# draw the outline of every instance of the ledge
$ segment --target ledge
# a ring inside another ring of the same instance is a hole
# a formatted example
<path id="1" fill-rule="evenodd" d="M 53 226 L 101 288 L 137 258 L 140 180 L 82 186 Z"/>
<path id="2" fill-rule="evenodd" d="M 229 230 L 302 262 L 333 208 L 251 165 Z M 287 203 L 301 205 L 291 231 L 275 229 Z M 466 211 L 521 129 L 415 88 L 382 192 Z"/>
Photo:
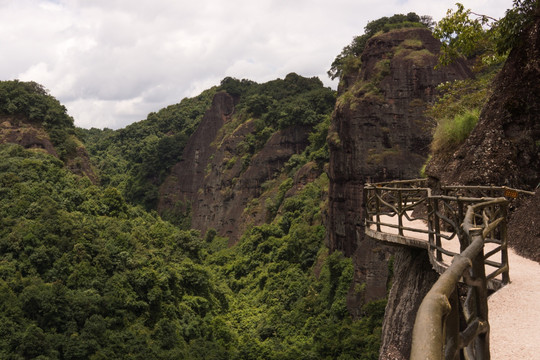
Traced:
<path id="1" fill-rule="evenodd" d="M 417 239 L 399 235 L 380 232 L 366 227 L 365 230 L 365 234 L 370 237 L 374 239 L 396 244 L 398 244 L 420 248 L 428 250 L 428 242 L 420 239 Z"/>

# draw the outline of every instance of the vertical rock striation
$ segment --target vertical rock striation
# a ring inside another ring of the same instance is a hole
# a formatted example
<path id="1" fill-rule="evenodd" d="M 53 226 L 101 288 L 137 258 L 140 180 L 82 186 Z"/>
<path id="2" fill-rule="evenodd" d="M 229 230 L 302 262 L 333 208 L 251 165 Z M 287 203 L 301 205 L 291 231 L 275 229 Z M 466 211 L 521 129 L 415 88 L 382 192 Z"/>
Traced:
<path id="1" fill-rule="evenodd" d="M 383 335 L 379 360 L 405 360 L 409 359 L 411 348 L 411 342 L 416 313 L 424 297 L 436 281 L 439 276 L 432 268 L 427 252 L 422 249 L 400 247 L 395 253 L 393 286 L 390 292 L 382 331 Z"/>
<path id="2" fill-rule="evenodd" d="M 159 193 L 158 212 L 176 206 L 180 203 L 187 208 L 193 206 L 197 201 L 199 189 L 204 180 L 206 173 L 205 169 L 210 158 L 214 151 L 211 145 L 223 125 L 234 111 L 234 105 L 232 97 L 225 93 L 217 93 L 214 98 L 211 107 L 205 114 L 200 124 L 190 138 L 182 154 L 182 160 L 173 167 L 170 174 L 166 179 L 160 188 Z"/>
<path id="3" fill-rule="evenodd" d="M 275 177 L 292 155 L 302 153 L 308 144 L 308 135 L 312 128 L 305 126 L 293 126 L 277 131 L 271 135 L 262 148 L 246 161 L 242 159 L 239 149 L 247 136 L 256 132 L 255 123 L 251 120 L 236 124 L 233 119 L 234 99 L 225 92 L 216 94 L 211 107 L 206 113 L 197 129 L 190 138 L 183 152 L 182 161 L 174 166 L 159 191 L 158 211 L 162 212 L 175 207 L 183 207 L 183 211 L 190 212 L 191 228 L 198 229 L 204 234 L 208 229 L 213 228 L 222 236 L 228 237 L 231 244 L 237 241 L 239 237 L 249 224 L 259 224 L 265 222 L 265 214 L 260 211 L 254 214 L 245 214 L 244 211 L 251 200 L 261 195 L 263 183 Z"/>
<path id="4" fill-rule="evenodd" d="M 388 271 L 387 260 L 391 251 L 388 246 L 364 236 L 362 221 L 362 191 L 364 182 L 414 178 L 418 177 L 420 168 L 427 158 L 433 125 L 423 114 L 428 103 L 434 100 L 437 85 L 442 82 L 470 77 L 470 72 L 462 62 L 440 70 L 435 70 L 440 44 L 426 28 L 396 30 L 376 36 L 369 40 L 361 57 L 362 65 L 357 73 L 346 76 L 342 81 L 328 139 L 331 151 L 329 170 L 330 183 L 329 198 L 328 243 L 331 250 L 339 250 L 352 257 L 355 265 L 355 276 L 348 304 L 352 313 L 359 316 L 362 303 L 386 296 Z"/>

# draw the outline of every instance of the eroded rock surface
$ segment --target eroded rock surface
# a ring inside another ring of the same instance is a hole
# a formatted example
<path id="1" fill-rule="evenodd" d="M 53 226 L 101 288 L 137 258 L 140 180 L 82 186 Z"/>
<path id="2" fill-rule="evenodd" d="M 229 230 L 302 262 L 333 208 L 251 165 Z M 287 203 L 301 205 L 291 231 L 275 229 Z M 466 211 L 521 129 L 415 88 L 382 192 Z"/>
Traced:
<path id="1" fill-rule="evenodd" d="M 50 136 L 41 124 L 29 121 L 23 117 L 7 115 L 2 115 L 0 118 L 0 143 L 12 143 L 20 145 L 27 149 L 44 152 L 59 158 L 58 152 L 51 141 Z M 68 155 L 65 160 L 65 164 L 68 169 L 79 176 L 87 176 L 95 185 L 99 180 L 93 168 L 88 154 L 85 147 L 76 139 L 74 135 L 71 135 L 75 144 L 77 144 L 74 153 Z"/>
<path id="2" fill-rule="evenodd" d="M 523 32 L 522 45 L 514 48 L 511 52 L 504 66 L 492 84 L 493 93 L 482 110 L 477 125 L 463 145 L 453 154 L 434 157 L 426 169 L 427 174 L 444 184 L 483 185 L 504 185 L 532 190 L 540 183 L 540 16 L 537 16 L 535 22 L 528 30 Z"/>
<path id="3" fill-rule="evenodd" d="M 364 183 L 418 177 L 420 168 L 427 159 L 433 125 L 424 115 L 427 104 L 434 100 L 437 85 L 442 82 L 470 77 L 470 72 L 463 62 L 435 71 L 440 44 L 427 29 L 405 29 L 390 32 L 374 37 L 367 44 L 362 56 L 362 65 L 358 73 L 346 76 L 339 90 L 340 95 L 333 115 L 329 140 L 331 151 L 329 171 L 330 182 L 328 236 L 329 247 L 333 250 L 339 250 L 352 257 L 355 265 L 355 288 L 364 289 L 361 293 L 352 291 L 348 308 L 356 314 L 364 302 L 386 296 L 386 283 L 388 274 L 387 261 L 391 250 L 380 242 L 365 237 L 362 222 L 362 192 Z"/>
<path id="4" fill-rule="evenodd" d="M 248 135 L 256 132 L 254 123 L 250 120 L 237 124 L 233 123 L 234 99 L 226 93 L 218 93 L 214 98 L 212 106 L 205 115 L 198 128 L 190 138 L 182 156 L 183 160 L 174 166 L 170 175 L 161 187 L 158 210 L 162 211 L 180 204 L 191 209 L 191 227 L 200 230 L 203 234 L 209 229 L 214 227 L 220 235 L 229 237 L 231 244 L 236 242 L 248 224 L 261 224 L 265 219 L 264 211 L 246 214 L 245 210 L 251 200 L 261 195 L 263 184 L 277 175 L 291 156 L 302 152 L 308 144 L 308 135 L 312 128 L 303 126 L 294 126 L 275 132 L 253 156 L 246 159 L 241 158 L 239 148 Z"/>

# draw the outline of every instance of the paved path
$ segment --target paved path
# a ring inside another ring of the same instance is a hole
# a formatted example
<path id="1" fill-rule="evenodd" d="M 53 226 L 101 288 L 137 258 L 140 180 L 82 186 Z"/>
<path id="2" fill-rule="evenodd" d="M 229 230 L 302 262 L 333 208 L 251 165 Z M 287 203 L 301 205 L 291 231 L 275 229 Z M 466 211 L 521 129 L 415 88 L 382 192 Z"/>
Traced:
<path id="1" fill-rule="evenodd" d="M 508 251 L 511 283 L 491 295 L 488 300 L 490 331 L 490 351 L 492 360 L 540 360 L 540 264 L 517 255 L 510 247 Z M 426 228 L 425 222 L 421 220 L 410 222 L 404 219 L 404 226 L 418 228 Z M 443 243 L 446 248 L 458 252 L 460 242 L 456 240 Z M 404 236 L 409 236 L 427 241 L 427 237 L 420 233 L 405 232 Z M 397 224 L 397 217 L 381 216 L 381 221 L 390 223 Z M 381 231 L 397 234 L 397 229 L 388 227 L 382 227 Z"/>
<path id="2" fill-rule="evenodd" d="M 488 305 L 490 329 L 491 360 L 521 359 L 528 360 L 540 359 L 540 264 L 517 255 L 510 247 L 509 252 L 510 280 L 512 282 L 488 297 Z"/>

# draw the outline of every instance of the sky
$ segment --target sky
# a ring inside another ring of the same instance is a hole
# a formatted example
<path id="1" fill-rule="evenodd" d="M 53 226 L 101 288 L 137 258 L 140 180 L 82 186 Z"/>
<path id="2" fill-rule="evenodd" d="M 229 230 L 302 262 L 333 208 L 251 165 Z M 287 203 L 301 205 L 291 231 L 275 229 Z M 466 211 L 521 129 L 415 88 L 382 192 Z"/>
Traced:
<path id="1" fill-rule="evenodd" d="M 431 15 L 437 22 L 459 0 L 186 0 L 0 0 L 0 80 L 36 81 L 41 84 L 67 108 L 77 127 L 117 129 L 146 118 L 149 113 L 179 102 L 186 97 L 192 97 L 215 85 L 228 76 L 262 82 L 284 77 L 291 72 L 307 77 L 318 76 L 326 86 L 336 88 L 336 82 L 329 79 L 326 73 L 335 57 L 356 35 L 361 35 L 368 21 L 399 13 L 415 12 L 419 15 Z M 511 7 L 513 0 L 461 0 L 465 8 L 497 18 L 504 16 L 505 10 Z"/>

